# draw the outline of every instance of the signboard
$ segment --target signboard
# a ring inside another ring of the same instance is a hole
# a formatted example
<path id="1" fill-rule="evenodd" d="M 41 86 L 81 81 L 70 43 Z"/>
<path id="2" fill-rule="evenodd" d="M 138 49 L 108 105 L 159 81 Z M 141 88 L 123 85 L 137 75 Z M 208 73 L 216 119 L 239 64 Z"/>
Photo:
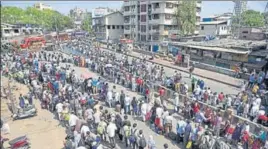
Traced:
<path id="1" fill-rule="evenodd" d="M 108 10 L 107 12 L 107 8 L 96 8 L 92 11 L 92 15 L 93 19 L 95 17 L 100 17 L 107 14 Z"/>

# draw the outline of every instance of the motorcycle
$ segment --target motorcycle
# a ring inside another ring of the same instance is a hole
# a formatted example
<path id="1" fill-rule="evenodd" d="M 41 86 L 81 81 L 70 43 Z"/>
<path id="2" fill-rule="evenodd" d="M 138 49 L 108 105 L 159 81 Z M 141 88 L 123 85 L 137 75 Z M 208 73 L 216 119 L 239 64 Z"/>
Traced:
<path id="1" fill-rule="evenodd" d="M 22 137 L 18 137 L 8 142 L 10 146 L 9 148 L 12 149 L 29 149 L 30 147 L 30 143 L 28 138 L 26 137 L 28 136 L 20 136 Z M 1 149 L 4 149 L 3 145 L 4 143 L 5 142 L 9 140 L 10 139 L 4 138 L 1 137 L 1 145 L 2 143 Z"/>
<path id="2" fill-rule="evenodd" d="M 99 136 L 98 135 L 94 141 L 92 138 L 90 138 L 86 139 L 85 142 L 85 147 L 89 149 L 103 149 L 102 145 L 101 144 L 101 140 Z"/>
<path id="3" fill-rule="evenodd" d="M 37 115 L 37 109 L 32 105 L 28 105 L 28 106 L 22 109 L 19 109 L 17 113 L 13 115 L 13 120 L 17 120 L 27 118 L 32 117 Z"/>

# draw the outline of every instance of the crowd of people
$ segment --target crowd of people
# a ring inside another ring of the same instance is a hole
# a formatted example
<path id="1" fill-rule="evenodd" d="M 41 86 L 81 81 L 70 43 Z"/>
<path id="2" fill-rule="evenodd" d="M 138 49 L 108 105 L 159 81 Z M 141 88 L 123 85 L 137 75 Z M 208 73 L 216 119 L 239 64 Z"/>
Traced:
<path id="1" fill-rule="evenodd" d="M 196 78 L 193 75 L 190 88 L 183 80 L 182 75 L 176 70 L 172 76 L 167 76 L 163 67 L 152 64 L 143 59 L 134 59 L 130 62 L 126 56 L 118 58 L 113 54 L 97 50 L 81 41 L 77 43 L 70 42 L 62 45 L 63 51 L 73 55 L 69 56 L 55 52 L 47 52 L 43 51 L 28 55 L 26 61 L 22 63 L 22 58 L 14 55 L 14 57 L 6 56 L 2 60 L 15 62 L 12 66 L 18 70 L 28 69 L 24 65 L 29 65 L 30 71 L 28 79 L 32 89 L 27 104 L 31 104 L 33 94 L 42 101 L 42 107 L 51 111 L 56 114 L 62 125 L 66 126 L 69 132 L 66 138 L 65 149 L 78 148 L 101 148 L 101 144 L 107 142 L 113 149 L 116 145 L 116 138 L 124 142 L 126 147 L 143 149 L 147 147 L 150 149 L 156 149 L 156 143 L 153 138 L 152 133 L 148 138 L 136 123 L 131 123 L 130 116 L 139 117 L 145 122 L 157 133 L 162 134 L 182 144 L 182 148 L 205 149 L 215 147 L 230 148 L 240 142 L 244 149 L 252 148 L 257 149 L 268 146 L 266 139 L 267 131 L 261 131 L 254 135 L 249 132 L 249 125 L 247 122 L 232 124 L 229 120 L 224 121 L 223 114 L 218 110 L 214 111 L 210 106 L 202 106 L 199 101 L 215 106 L 222 104 L 222 109 L 227 109 L 232 107 L 236 107 L 237 115 L 248 117 L 254 121 L 258 121 L 262 113 L 267 114 L 263 106 L 262 101 L 264 94 L 259 88 L 255 93 L 253 90 L 255 85 L 246 87 L 243 91 L 234 97 L 220 93 L 212 92 L 210 88 L 206 86 L 204 81 Z M 95 78 L 84 75 L 78 76 L 73 67 L 85 67 L 102 76 Z M 173 111 L 169 110 L 166 96 L 167 88 L 174 91 L 172 98 Z M 132 97 L 124 90 L 118 91 L 117 87 L 109 82 L 123 86 L 128 89 L 141 95 L 142 99 L 138 95 Z M 25 107 L 25 98 L 21 96 L 20 101 L 21 108 Z M 183 113 L 179 119 L 175 119 L 173 114 Z M 218 137 L 227 139 L 229 143 L 224 142 Z M 164 143 L 163 148 L 168 149 L 168 144 Z M 114 108 L 116 112 L 111 112 L 110 108 Z M 102 105 L 103 101 L 107 106 Z M 33 58 L 33 62 L 28 60 Z M 159 86 L 156 91 L 155 86 Z M 211 128 L 214 133 L 210 133 Z"/>

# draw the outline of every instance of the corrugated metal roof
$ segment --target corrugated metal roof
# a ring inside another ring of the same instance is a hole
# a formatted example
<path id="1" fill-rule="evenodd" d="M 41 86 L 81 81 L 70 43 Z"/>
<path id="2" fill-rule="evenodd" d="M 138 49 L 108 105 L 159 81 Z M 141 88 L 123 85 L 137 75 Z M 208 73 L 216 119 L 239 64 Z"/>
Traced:
<path id="1" fill-rule="evenodd" d="M 245 51 L 239 50 L 231 49 L 216 47 L 207 47 L 203 46 L 191 45 L 181 44 L 177 43 L 177 45 L 183 46 L 186 47 L 198 49 L 210 51 L 214 51 L 225 52 L 239 54 L 249 54 L 250 52 L 249 50 Z"/>

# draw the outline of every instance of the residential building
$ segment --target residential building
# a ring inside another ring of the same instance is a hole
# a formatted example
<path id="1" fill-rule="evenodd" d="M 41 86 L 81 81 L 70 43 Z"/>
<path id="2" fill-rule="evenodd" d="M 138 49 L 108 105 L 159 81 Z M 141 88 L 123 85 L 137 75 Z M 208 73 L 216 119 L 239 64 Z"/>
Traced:
<path id="1" fill-rule="evenodd" d="M 99 8 L 94 8 L 92 11 L 92 25 L 93 27 L 96 23 L 95 22 L 96 18 L 100 18 L 110 13 L 114 12 L 114 10 L 107 7 L 97 7 Z"/>
<path id="2" fill-rule="evenodd" d="M 265 37 L 265 32 L 263 28 L 249 27 L 241 27 L 239 30 L 239 39 L 248 40 L 265 40 L 266 36 Z"/>
<path id="3" fill-rule="evenodd" d="M 199 33 L 200 35 L 204 35 L 219 36 L 226 35 L 230 34 L 229 25 L 230 25 L 230 21 L 225 20 L 221 21 L 217 21 L 203 22 L 200 23 L 200 25 L 201 27 Z"/>
<path id="4" fill-rule="evenodd" d="M 124 9 L 124 37 L 126 38 L 135 40 L 139 45 L 146 49 L 150 51 L 167 51 L 167 44 L 165 44 L 171 34 L 178 33 L 178 26 L 175 19 L 174 14 L 179 3 L 174 1 L 125 1 L 123 5 Z M 198 33 L 200 26 L 200 20 L 201 2 L 197 2 L 196 5 L 197 10 L 196 15 L 196 29 L 195 34 L 199 34 Z"/>
<path id="5" fill-rule="evenodd" d="M 52 7 L 50 5 L 44 4 L 40 2 L 35 4 L 34 3 L 34 8 L 35 8 L 39 10 L 52 10 Z"/>
<path id="6" fill-rule="evenodd" d="M 117 12 L 113 12 L 109 14 L 104 15 L 100 17 L 97 17 L 93 18 L 94 26 L 93 24 L 92 28 L 95 33 L 97 39 L 99 40 L 103 40 L 111 42 L 111 41 L 118 42 L 121 37 L 123 36 L 124 28 L 123 23 L 124 25 L 124 18 L 122 13 L 118 11 Z"/>
<path id="7" fill-rule="evenodd" d="M 75 21 L 79 21 L 78 20 L 80 21 L 83 20 L 85 15 L 86 11 L 80 8 L 76 7 L 75 8 L 70 10 L 69 16 L 75 20 Z"/>
<path id="8" fill-rule="evenodd" d="M 241 15 L 243 12 L 247 10 L 247 1 L 234 1 L 234 15 L 237 16 Z"/>
<path id="9" fill-rule="evenodd" d="M 31 24 L 20 24 L 22 23 L 13 24 L 1 23 L 1 39 L 2 37 L 5 38 L 10 38 L 22 35 L 29 34 L 38 34 L 42 33 L 42 29 L 37 25 Z"/>
<path id="10" fill-rule="evenodd" d="M 87 11 L 77 7 L 74 7 L 76 8 L 70 10 L 69 15 L 73 20 L 74 22 L 74 27 L 79 30 L 81 29 L 82 22 L 85 17 L 86 17 Z"/>

